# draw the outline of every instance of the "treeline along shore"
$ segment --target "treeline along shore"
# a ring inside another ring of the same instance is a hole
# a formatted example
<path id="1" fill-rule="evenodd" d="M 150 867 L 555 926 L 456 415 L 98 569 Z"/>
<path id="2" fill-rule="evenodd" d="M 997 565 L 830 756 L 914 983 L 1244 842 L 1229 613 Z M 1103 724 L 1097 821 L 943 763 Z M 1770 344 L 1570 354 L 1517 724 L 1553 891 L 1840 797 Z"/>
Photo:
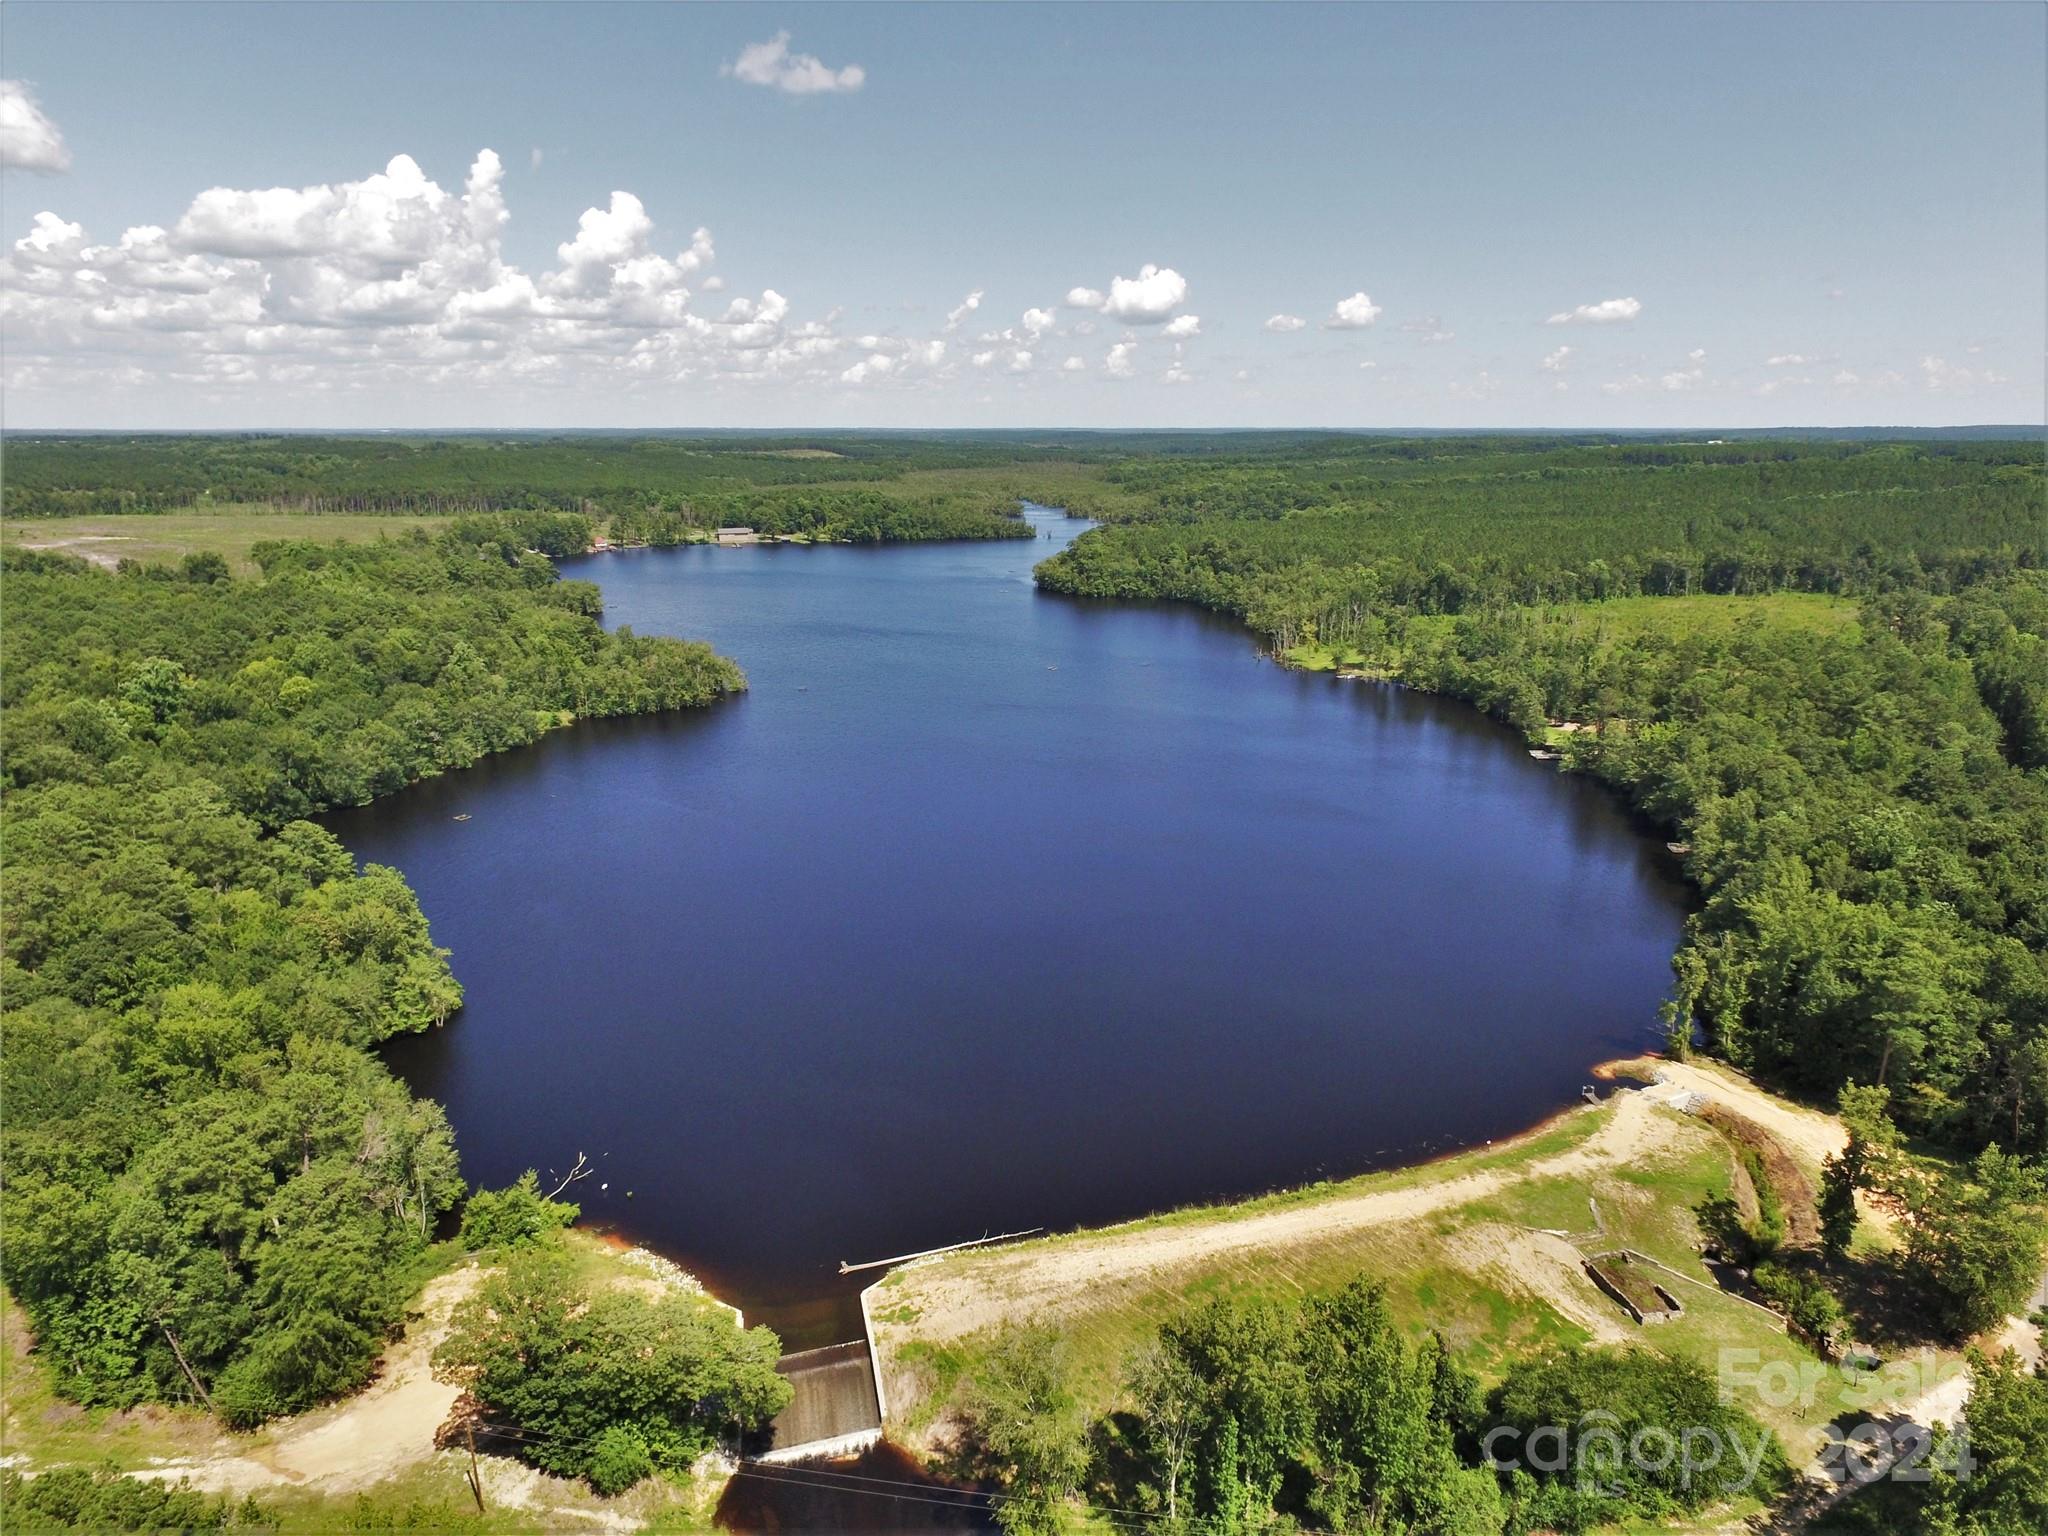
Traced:
<path id="1" fill-rule="evenodd" d="M 2038 1159 L 2048 1147 L 2048 999 L 2041 956 L 2048 939 L 2048 561 L 2041 443 L 1740 444 L 1591 447 L 1436 443 L 1431 457 L 1380 462 L 1373 444 L 1343 444 L 1305 461 L 1249 459 L 1225 466 L 1139 461 L 1113 468 L 1087 510 L 1106 523 L 1039 568 L 1041 587 L 1074 595 L 1187 600 L 1236 615 L 1296 660 L 1349 663 L 1468 700 L 1614 786 L 1680 845 L 1705 903 L 1678 958 L 1672 1037 L 1682 1049 L 1699 1027 L 1711 1049 L 1794 1089 L 1829 1098 L 1849 1081 L 1886 1086 L 1905 1127 L 1972 1151 L 1991 1142 Z"/>
<path id="2" fill-rule="evenodd" d="M 232 1423 L 251 1423 L 359 1386 L 411 1293 L 437 1220 L 463 1193 L 453 1141 L 438 1106 L 409 1096 L 371 1052 L 380 1039 L 445 1022 L 462 995 L 400 873 L 354 860 L 309 818 L 522 744 L 578 718 L 703 705 L 745 685 L 738 668 L 701 645 L 602 629 L 596 588 L 562 580 L 540 548 L 580 548 L 588 534 L 580 517 L 479 518 L 370 544 L 275 543 L 258 550 L 261 580 L 232 580 L 218 555 L 112 574 L 58 554 L 12 554 L 6 566 L 6 1280 L 33 1324 L 40 1353 L 79 1402 L 122 1405 L 155 1398 L 202 1401 Z"/>

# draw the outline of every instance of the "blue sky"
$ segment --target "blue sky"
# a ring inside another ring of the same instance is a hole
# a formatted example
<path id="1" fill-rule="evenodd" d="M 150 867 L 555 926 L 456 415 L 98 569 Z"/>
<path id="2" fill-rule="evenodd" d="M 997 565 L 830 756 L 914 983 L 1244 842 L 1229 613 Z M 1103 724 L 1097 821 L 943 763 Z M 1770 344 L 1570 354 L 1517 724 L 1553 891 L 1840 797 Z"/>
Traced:
<path id="1" fill-rule="evenodd" d="M 22 426 L 1040 425 L 1623 426 L 2041 422 L 2048 305 L 2048 9 L 2037 5 L 1164 6 L 56 5 L 12 0 L 2 9 L 7 423 Z"/>

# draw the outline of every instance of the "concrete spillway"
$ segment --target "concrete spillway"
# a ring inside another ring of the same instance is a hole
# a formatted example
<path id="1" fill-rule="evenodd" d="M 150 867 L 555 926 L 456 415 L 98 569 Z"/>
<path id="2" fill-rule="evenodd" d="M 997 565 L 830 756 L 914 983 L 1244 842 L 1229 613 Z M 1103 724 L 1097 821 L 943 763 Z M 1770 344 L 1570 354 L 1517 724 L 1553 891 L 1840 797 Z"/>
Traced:
<path id="1" fill-rule="evenodd" d="M 877 1443 L 881 1437 L 881 1416 L 870 1349 L 864 1339 L 784 1356 L 776 1368 L 792 1383 L 793 1399 L 771 1424 L 771 1447 L 759 1460 L 778 1462 L 851 1455 Z"/>

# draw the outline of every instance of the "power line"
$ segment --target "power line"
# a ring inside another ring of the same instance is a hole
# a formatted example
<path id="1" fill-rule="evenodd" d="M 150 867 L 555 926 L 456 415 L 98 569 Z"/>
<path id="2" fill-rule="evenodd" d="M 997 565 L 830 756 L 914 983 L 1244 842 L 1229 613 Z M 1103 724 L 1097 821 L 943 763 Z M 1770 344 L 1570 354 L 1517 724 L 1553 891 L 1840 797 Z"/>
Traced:
<path id="1" fill-rule="evenodd" d="M 763 1482 L 782 1482 L 812 1490 L 922 1503 L 972 1512 L 978 1505 L 990 1510 L 1004 1504 L 1037 1502 L 1026 1495 L 966 1488 L 952 1489 L 941 1483 L 919 1482 L 840 1471 L 818 1465 L 773 1463 L 750 1457 L 736 1458 L 734 1477 L 749 1476 Z M 1175 1518 L 1163 1512 L 1100 1504 L 1084 1499 L 1082 1505 L 1113 1528 L 1147 1532 L 1157 1527 L 1151 1523 Z M 586 1440 L 477 1419 L 476 1429 L 519 1442 L 553 1444 L 586 1444 Z M 1337 1536 L 1334 1532 L 1296 1525 L 1297 1536 Z"/>

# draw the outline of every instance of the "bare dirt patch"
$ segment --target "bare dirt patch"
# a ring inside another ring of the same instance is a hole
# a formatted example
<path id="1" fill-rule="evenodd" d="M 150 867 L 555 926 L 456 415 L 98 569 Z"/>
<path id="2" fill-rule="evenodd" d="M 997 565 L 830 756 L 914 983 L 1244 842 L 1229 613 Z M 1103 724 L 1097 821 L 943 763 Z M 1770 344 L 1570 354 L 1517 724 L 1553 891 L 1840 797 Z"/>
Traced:
<path id="1" fill-rule="evenodd" d="M 327 1493 L 360 1491 L 436 1457 L 435 1434 L 458 1396 L 458 1388 L 432 1379 L 432 1354 L 447 1335 L 453 1309 L 475 1289 L 484 1272 L 472 1263 L 431 1280 L 421 1295 L 418 1316 L 386 1355 L 376 1379 L 362 1393 L 336 1405 L 304 1414 L 241 1440 L 235 1452 L 213 1456 L 164 1460 L 137 1474 L 174 1480 L 185 1477 L 205 1491 L 241 1494 L 282 1483 Z"/>
<path id="2" fill-rule="evenodd" d="M 1637 1333 L 1585 1275 L 1581 1251 L 1561 1236 L 1488 1222 L 1462 1231 L 1449 1239 L 1448 1253 L 1464 1269 L 1490 1280 L 1507 1294 L 1524 1296 L 1540 1301 L 1602 1342 L 1629 1342 Z"/>
<path id="3" fill-rule="evenodd" d="M 1844 1149 L 1848 1137 L 1840 1121 L 1833 1116 L 1776 1098 L 1729 1069 L 1711 1063 L 1647 1058 L 1629 1065 L 1655 1075 L 1661 1085 L 1697 1093 L 1712 1102 L 1723 1104 L 1771 1132 L 1809 1173 L 1817 1173 L 1823 1161 Z"/>
<path id="4" fill-rule="evenodd" d="M 68 554 L 80 557 L 105 569 L 112 570 L 118 568 L 121 552 L 99 547 L 111 543 L 129 543 L 133 540 L 123 535 L 100 535 L 84 534 L 69 538 L 23 541 L 19 546 L 25 550 Z"/>
<path id="5" fill-rule="evenodd" d="M 1786 1244 L 1794 1249 L 1817 1250 L 1820 1236 L 1816 1197 L 1812 1182 L 1804 1175 L 1784 1145 L 1762 1125 L 1718 1103 L 1709 1103 L 1700 1110 L 1700 1117 L 1727 1138 L 1754 1155 L 1784 1215 Z"/>

